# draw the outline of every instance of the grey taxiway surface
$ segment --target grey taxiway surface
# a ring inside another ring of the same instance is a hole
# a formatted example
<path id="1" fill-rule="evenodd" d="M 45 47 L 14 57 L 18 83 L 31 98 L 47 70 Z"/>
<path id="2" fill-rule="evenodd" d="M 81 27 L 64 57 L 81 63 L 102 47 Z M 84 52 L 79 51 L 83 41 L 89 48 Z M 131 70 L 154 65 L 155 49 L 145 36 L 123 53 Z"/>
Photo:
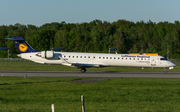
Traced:
<path id="1" fill-rule="evenodd" d="M 24 75 L 27 75 L 29 77 L 91 77 L 108 78 L 180 78 L 180 72 L 170 72 L 166 73 L 162 72 L 110 72 L 112 71 L 108 72 L 88 71 L 85 73 L 80 73 L 80 71 L 0 71 L 0 76 L 11 77 L 24 77 Z"/>

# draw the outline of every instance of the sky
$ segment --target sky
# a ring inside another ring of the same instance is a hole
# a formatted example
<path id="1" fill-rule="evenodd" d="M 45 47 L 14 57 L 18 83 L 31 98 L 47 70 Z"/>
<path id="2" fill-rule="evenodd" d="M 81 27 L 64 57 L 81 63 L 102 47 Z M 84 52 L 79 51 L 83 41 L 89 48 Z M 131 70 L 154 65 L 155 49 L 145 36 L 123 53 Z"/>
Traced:
<path id="1" fill-rule="evenodd" d="M 0 0 L 0 25 L 13 25 L 17 23 L 24 24 L 22 25 L 27 25 L 32 24 L 30 25 L 40 26 L 47 23 L 57 22 L 61 23 L 63 20 L 67 23 L 77 23 L 90 22 L 96 19 L 103 21 L 113 22 L 122 19 L 129 21 L 135 22 L 142 21 L 147 22 L 150 20 L 155 23 L 167 21 L 173 23 L 177 20 L 180 21 L 180 0 Z"/>

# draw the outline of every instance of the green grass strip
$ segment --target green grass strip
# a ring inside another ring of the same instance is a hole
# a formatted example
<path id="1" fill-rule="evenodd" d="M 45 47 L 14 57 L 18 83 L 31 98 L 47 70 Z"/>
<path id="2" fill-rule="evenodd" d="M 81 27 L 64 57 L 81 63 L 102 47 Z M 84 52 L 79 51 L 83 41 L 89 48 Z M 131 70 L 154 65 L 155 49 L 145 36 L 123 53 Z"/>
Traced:
<path id="1" fill-rule="evenodd" d="M 55 104 L 55 111 L 60 112 L 81 112 L 81 95 L 84 95 L 85 99 L 85 108 L 87 112 L 141 112 L 176 112 L 180 111 L 180 83 L 179 79 L 155 79 L 135 78 L 137 79 L 127 78 L 109 79 L 93 83 L 88 84 L 82 83 L 69 83 L 70 81 L 75 80 L 82 79 L 80 78 L 38 78 L 28 77 L 26 80 L 22 77 L 0 77 L 0 112 L 51 112 L 51 104 Z"/>

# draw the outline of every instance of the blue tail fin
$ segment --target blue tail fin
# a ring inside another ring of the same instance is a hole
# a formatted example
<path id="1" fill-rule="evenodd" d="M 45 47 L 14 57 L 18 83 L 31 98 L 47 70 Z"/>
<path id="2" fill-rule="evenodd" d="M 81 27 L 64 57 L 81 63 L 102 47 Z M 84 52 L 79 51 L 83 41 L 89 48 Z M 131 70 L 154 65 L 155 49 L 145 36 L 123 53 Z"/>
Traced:
<path id="1" fill-rule="evenodd" d="M 20 52 L 21 53 L 26 53 L 35 52 L 39 52 L 39 50 L 36 50 L 31 47 L 25 40 L 23 37 L 14 37 L 10 38 L 5 38 L 5 40 L 13 40 Z"/>

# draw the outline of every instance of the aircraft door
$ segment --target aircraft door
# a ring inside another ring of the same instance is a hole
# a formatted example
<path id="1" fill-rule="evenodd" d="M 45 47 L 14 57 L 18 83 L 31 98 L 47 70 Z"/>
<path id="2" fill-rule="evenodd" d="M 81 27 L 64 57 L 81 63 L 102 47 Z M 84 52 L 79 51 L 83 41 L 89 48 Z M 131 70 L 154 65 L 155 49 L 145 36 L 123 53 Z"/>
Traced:
<path id="1" fill-rule="evenodd" d="M 63 61 L 62 62 L 62 63 L 66 63 L 65 59 L 64 58 L 66 57 L 65 54 L 61 54 L 58 59 L 59 60 Z"/>
<path id="2" fill-rule="evenodd" d="M 156 66 L 156 58 L 152 58 L 151 61 L 151 66 Z"/>

